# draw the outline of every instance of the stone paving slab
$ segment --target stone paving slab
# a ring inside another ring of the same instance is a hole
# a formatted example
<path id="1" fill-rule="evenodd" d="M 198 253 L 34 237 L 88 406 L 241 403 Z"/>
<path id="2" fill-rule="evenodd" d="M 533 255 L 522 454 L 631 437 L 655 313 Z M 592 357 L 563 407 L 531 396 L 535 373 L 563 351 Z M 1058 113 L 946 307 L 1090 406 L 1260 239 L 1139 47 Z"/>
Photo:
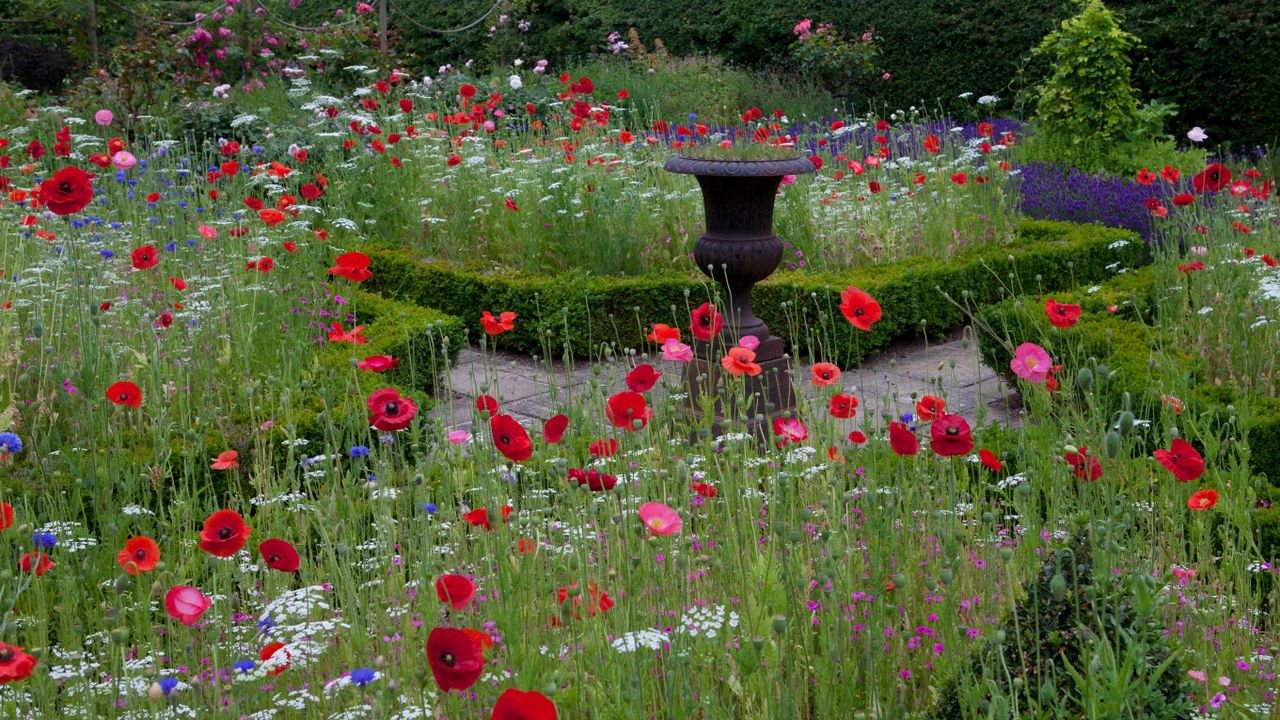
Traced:
<path id="1" fill-rule="evenodd" d="M 1021 402 L 1016 392 L 980 361 L 975 343 L 965 341 L 961 331 L 939 341 L 914 340 L 896 344 L 859 366 L 844 371 L 838 384 L 847 392 L 852 392 L 860 401 L 857 417 L 880 426 L 882 414 L 898 415 L 915 410 L 912 395 L 934 394 L 946 399 L 948 411 L 960 413 L 973 424 L 1020 423 Z M 537 428 L 546 418 L 573 406 L 591 393 L 592 382 L 605 389 L 601 396 L 625 387 L 623 377 L 638 361 L 618 359 L 591 363 L 581 360 L 566 368 L 563 362 L 534 361 L 526 356 L 505 352 L 492 353 L 464 347 L 449 374 L 449 388 L 442 390 L 430 415 L 444 420 L 451 428 L 469 430 L 476 396 L 486 393 L 499 399 L 505 412 L 530 428 Z M 660 383 L 649 393 L 654 401 L 680 388 L 680 369 L 674 364 L 649 358 L 649 362 L 664 373 Z M 815 396 L 809 380 L 810 365 L 802 365 L 797 374 L 800 395 Z"/>

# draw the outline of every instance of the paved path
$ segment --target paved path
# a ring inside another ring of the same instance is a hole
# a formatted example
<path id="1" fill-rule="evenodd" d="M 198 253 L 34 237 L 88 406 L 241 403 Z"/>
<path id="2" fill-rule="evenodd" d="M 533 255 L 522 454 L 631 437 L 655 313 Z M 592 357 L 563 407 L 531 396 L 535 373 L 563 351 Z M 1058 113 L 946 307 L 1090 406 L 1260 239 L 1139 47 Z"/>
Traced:
<path id="1" fill-rule="evenodd" d="M 431 414 L 442 419 L 452 429 L 470 429 L 476 395 L 486 393 L 499 399 L 504 410 L 529 428 L 538 428 L 543 420 L 563 410 L 590 393 L 593 380 L 602 389 L 597 392 L 602 398 L 625 387 L 622 376 L 637 363 L 647 361 L 664 373 L 651 395 L 680 391 L 680 366 L 652 357 L 635 361 L 628 358 L 596 362 L 578 361 L 567 367 L 561 362 L 532 361 L 529 357 L 510 353 L 482 353 L 473 347 L 463 349 L 449 376 L 449 387 L 442 392 Z M 914 340 L 892 346 L 857 368 L 845 370 L 838 382 L 859 399 L 858 417 L 864 418 L 885 412 L 895 415 L 915 410 L 911 393 L 939 395 L 946 400 L 948 411 L 962 414 L 971 424 L 999 422 L 1019 422 L 1020 399 L 1012 389 L 980 362 L 975 342 L 965 340 L 962 330 L 941 341 Z M 798 392 L 813 397 L 808 364 L 800 367 Z"/>

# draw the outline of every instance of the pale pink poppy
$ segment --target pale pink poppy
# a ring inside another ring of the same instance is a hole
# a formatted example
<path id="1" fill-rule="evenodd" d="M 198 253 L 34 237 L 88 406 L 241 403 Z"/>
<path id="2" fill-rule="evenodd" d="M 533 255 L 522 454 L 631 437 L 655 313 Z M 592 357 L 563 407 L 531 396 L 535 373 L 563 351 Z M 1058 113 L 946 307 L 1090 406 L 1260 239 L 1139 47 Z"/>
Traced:
<path id="1" fill-rule="evenodd" d="M 132 168 L 136 165 L 137 161 L 135 156 L 127 151 L 122 150 L 114 154 L 111 159 L 115 168 L 123 170 L 127 170 Z"/>
<path id="2" fill-rule="evenodd" d="M 1013 372 L 1021 378 L 1033 383 L 1040 383 L 1044 382 L 1051 366 L 1051 358 L 1045 349 L 1033 343 L 1022 343 L 1016 350 L 1010 365 Z"/>
<path id="3" fill-rule="evenodd" d="M 114 118 L 112 111 L 108 109 L 100 109 L 94 114 L 94 119 L 97 124 L 101 126 L 110 126 Z"/>
<path id="4" fill-rule="evenodd" d="M 165 596 L 165 604 L 166 610 L 170 616 L 178 620 L 185 626 L 192 626 L 212 604 L 212 600 L 206 596 L 197 588 L 189 586 L 175 586 L 168 591 Z"/>
<path id="5" fill-rule="evenodd" d="M 649 502 L 639 506 L 638 513 L 643 523 L 652 535 L 659 536 L 665 536 L 676 535 L 681 531 L 683 523 L 677 511 L 661 503 L 655 502 Z"/>
<path id="6" fill-rule="evenodd" d="M 688 345 L 682 343 L 674 339 L 667 339 L 663 346 L 662 356 L 664 360 L 682 362 L 690 362 L 693 358 L 692 348 Z"/>
<path id="7" fill-rule="evenodd" d="M 214 239 L 218 237 L 218 231 L 213 227 L 206 225 L 200 225 L 197 229 L 198 234 L 205 239 Z"/>
<path id="8" fill-rule="evenodd" d="M 448 433 L 447 438 L 450 443 L 455 444 L 462 444 L 467 442 L 471 439 L 471 434 L 464 430 L 455 430 Z"/>
<path id="9" fill-rule="evenodd" d="M 796 175 L 784 175 L 781 181 L 781 186 L 788 186 L 794 184 L 796 181 Z"/>
<path id="10" fill-rule="evenodd" d="M 753 352 L 760 346 L 760 340 L 755 336 L 751 335 L 741 336 L 738 343 L 742 347 Z"/>

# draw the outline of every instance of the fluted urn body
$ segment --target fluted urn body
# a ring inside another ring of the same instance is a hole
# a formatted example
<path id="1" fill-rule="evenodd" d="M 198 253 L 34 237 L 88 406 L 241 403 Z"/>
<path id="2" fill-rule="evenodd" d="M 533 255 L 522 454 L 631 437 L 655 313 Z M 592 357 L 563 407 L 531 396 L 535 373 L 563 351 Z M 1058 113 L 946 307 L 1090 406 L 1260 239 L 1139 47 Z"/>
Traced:
<path id="1" fill-rule="evenodd" d="M 814 172 L 814 166 L 805 158 L 770 160 L 726 160 L 674 157 L 664 165 L 668 171 L 696 176 L 703 194 L 706 230 L 695 242 L 694 257 L 700 271 L 718 283 L 722 288 L 724 325 L 720 334 L 709 342 L 695 341 L 696 360 L 685 369 L 691 409 L 701 406 L 700 398 L 711 393 L 725 394 L 731 387 L 720 369 L 720 358 L 746 335 L 758 339 L 755 362 L 763 369 L 757 377 L 744 377 L 746 405 L 735 408 L 733 414 L 744 413 L 753 434 L 768 438 L 772 420 L 794 409 L 795 393 L 790 378 L 790 361 L 783 353 L 783 343 L 751 309 L 752 287 L 772 274 L 782 260 L 784 245 L 773 231 L 773 215 L 778 188 L 784 176 Z M 717 432 L 724 424 L 725 404 L 717 397 Z"/>

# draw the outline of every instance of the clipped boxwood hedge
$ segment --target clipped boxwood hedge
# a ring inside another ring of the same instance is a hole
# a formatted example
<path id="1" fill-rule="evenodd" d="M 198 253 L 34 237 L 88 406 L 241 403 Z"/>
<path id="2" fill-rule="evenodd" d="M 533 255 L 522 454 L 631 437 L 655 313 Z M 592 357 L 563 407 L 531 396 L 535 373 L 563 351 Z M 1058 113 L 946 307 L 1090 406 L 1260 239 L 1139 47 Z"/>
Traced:
<path id="1" fill-rule="evenodd" d="M 972 248 L 948 259 L 917 258 L 841 272 L 780 272 L 754 289 L 753 308 L 795 353 L 817 341 L 824 345 L 824 358 L 851 365 L 893 341 L 925 331 L 942 332 L 963 324 L 967 316 L 945 296 L 985 305 L 1024 291 L 1023 283 L 1050 290 L 1108 279 L 1117 267 L 1131 267 L 1140 261 L 1145 248 L 1135 234 L 1124 230 L 1046 221 L 1023 221 L 1016 239 L 1006 244 Z M 515 330 L 502 334 L 497 342 L 504 348 L 532 354 L 561 353 L 566 345 L 578 356 L 591 356 L 605 343 L 617 348 L 644 348 L 651 323 L 660 322 L 687 328 L 691 308 L 716 298 L 718 287 L 692 274 L 673 273 L 638 277 L 604 277 L 572 272 L 554 276 L 480 272 L 437 261 L 423 261 L 411 249 L 370 249 L 375 274 L 368 282 L 376 292 L 460 316 L 478 334 L 480 312 L 515 311 L 518 316 Z M 851 285 L 867 290 L 880 302 L 885 315 L 870 334 L 855 330 L 838 315 L 839 292 Z"/>

